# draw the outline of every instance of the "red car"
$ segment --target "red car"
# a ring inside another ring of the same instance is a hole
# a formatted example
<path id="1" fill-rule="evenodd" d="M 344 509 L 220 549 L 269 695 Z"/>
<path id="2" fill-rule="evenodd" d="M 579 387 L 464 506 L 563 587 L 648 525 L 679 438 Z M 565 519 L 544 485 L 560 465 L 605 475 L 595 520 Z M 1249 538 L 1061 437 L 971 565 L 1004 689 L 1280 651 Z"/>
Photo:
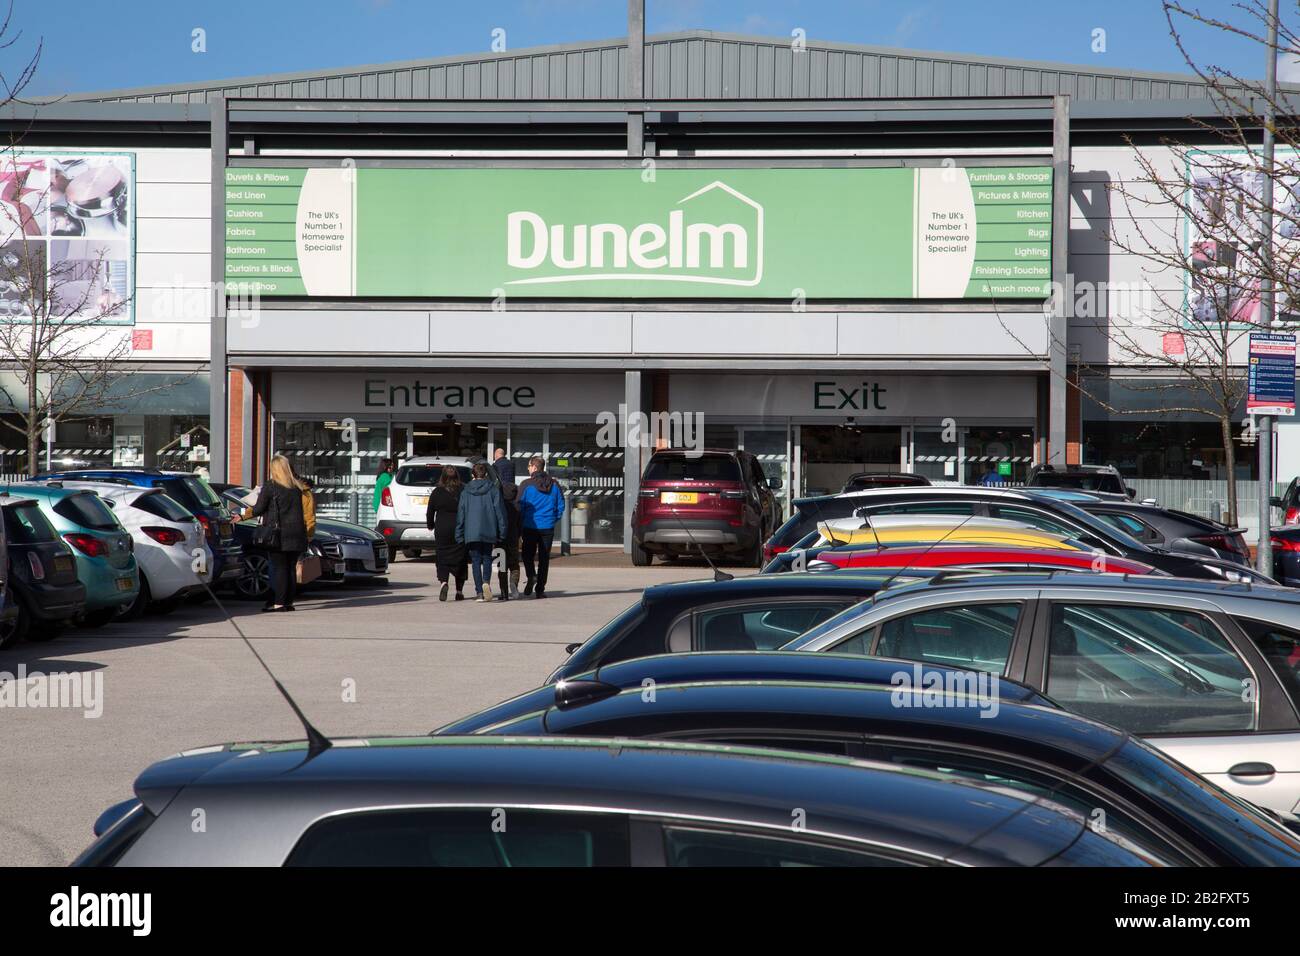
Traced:
<path id="1" fill-rule="evenodd" d="M 891 567 L 948 567 L 978 570 L 1016 571 L 1021 570 L 1093 570 L 1099 573 L 1142 574 L 1160 573 L 1150 565 L 1129 559 L 1075 550 L 1047 548 L 1025 548 L 960 545 L 908 546 L 873 549 L 820 551 L 808 564 L 809 569 Z"/>

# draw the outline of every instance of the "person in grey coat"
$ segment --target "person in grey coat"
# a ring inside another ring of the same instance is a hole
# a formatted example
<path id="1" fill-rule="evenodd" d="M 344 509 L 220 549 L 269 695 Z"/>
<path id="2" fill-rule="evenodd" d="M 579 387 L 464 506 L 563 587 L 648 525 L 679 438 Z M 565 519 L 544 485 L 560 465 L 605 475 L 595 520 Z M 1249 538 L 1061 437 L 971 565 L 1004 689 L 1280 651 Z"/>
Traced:
<path id="1" fill-rule="evenodd" d="M 464 488 L 460 497 L 457 516 L 456 540 L 466 545 L 478 601 L 492 601 L 492 596 L 490 587 L 493 551 L 506 534 L 507 523 L 500 492 L 496 485 L 488 476 L 488 464 L 480 461 L 474 464 L 472 471 L 473 478 Z"/>

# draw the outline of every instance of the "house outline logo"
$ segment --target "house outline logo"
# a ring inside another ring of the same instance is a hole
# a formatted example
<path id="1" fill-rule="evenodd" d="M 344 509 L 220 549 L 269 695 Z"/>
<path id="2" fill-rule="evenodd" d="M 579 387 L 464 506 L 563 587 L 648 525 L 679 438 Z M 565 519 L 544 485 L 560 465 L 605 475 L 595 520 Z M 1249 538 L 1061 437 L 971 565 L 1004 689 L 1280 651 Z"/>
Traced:
<path id="1" fill-rule="evenodd" d="M 756 215 L 754 250 L 754 272 L 751 278 L 733 278 L 675 273 L 666 275 L 655 271 L 627 271 L 529 277 L 505 281 L 505 285 L 530 285 L 593 281 L 615 281 L 638 280 L 681 282 L 744 287 L 755 287 L 762 281 L 764 266 L 764 208 L 761 204 L 720 180 L 715 180 L 677 201 L 676 206 L 682 206 L 714 190 L 721 190 L 753 209 Z"/>

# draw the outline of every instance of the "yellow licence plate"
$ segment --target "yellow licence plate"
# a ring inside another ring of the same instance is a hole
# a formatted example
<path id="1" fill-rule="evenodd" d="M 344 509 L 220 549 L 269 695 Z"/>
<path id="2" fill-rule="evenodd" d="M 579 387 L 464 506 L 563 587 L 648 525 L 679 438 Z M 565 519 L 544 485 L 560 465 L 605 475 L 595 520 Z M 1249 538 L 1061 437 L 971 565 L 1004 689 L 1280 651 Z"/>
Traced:
<path id="1" fill-rule="evenodd" d="M 429 496 L 412 496 L 411 501 L 414 506 L 427 506 L 429 501 Z"/>
<path id="2" fill-rule="evenodd" d="M 661 492 L 661 503 L 668 504 L 698 504 L 698 492 Z"/>
<path id="3" fill-rule="evenodd" d="M 128 578 L 118 578 L 116 581 L 116 586 L 119 591 L 130 591 L 134 589 L 132 579 Z"/>

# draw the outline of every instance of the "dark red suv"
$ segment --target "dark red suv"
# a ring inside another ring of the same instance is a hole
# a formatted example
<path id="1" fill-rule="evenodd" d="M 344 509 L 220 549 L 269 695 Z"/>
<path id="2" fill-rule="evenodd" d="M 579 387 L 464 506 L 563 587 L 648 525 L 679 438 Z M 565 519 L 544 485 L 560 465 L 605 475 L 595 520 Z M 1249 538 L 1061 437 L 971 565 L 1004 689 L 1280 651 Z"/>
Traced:
<path id="1" fill-rule="evenodd" d="M 633 516 L 631 552 L 635 566 L 649 565 L 655 555 L 668 560 L 703 550 L 714 556 L 734 558 L 754 567 L 762 566 L 762 544 L 780 523 L 780 508 L 772 490 L 780 485 L 779 479 L 767 479 L 756 457 L 743 451 L 670 449 L 654 452 L 642 476 L 638 498 Z"/>

